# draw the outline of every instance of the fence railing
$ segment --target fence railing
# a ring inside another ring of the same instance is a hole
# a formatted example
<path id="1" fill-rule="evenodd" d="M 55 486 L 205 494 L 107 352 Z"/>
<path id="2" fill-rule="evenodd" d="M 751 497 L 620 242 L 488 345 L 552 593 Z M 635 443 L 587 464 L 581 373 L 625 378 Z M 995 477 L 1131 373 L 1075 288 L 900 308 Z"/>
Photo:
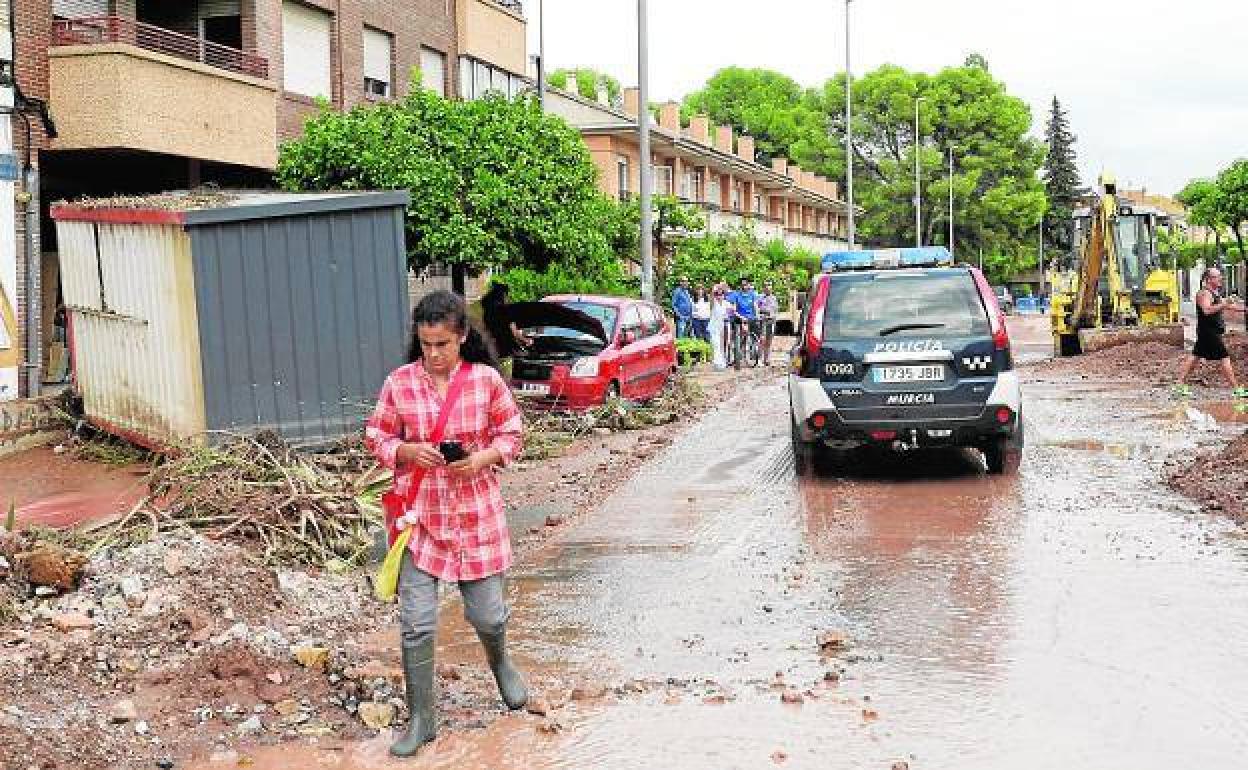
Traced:
<path id="1" fill-rule="evenodd" d="M 156 26 L 117 16 L 95 17 L 55 20 L 53 32 L 53 46 L 110 43 L 126 43 L 155 52 L 258 78 L 267 78 L 269 73 L 268 60 L 261 56 Z"/>

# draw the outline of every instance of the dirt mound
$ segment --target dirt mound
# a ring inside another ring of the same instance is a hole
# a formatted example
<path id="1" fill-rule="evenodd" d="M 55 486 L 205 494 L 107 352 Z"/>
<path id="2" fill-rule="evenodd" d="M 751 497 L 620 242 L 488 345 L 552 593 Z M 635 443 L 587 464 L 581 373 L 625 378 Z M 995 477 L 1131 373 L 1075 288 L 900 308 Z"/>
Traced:
<path id="1" fill-rule="evenodd" d="M 1022 368 L 1038 375 L 1074 376 L 1086 379 L 1133 380 L 1157 384 L 1171 384 L 1175 381 L 1187 350 L 1156 342 L 1136 342 L 1078 356 L 1051 359 L 1022 365 Z M 1248 338 L 1242 335 L 1231 335 L 1225 339 L 1237 375 L 1242 381 L 1248 377 Z M 1229 387 L 1217 366 L 1209 363 L 1200 363 L 1193 371 L 1192 384 L 1214 387 Z"/>
<path id="2" fill-rule="evenodd" d="M 1205 511 L 1226 515 L 1240 522 L 1248 522 L 1248 431 L 1232 441 L 1220 450 L 1200 454 L 1189 462 L 1171 467 L 1166 473 L 1166 482 L 1171 488 L 1200 503 Z"/>

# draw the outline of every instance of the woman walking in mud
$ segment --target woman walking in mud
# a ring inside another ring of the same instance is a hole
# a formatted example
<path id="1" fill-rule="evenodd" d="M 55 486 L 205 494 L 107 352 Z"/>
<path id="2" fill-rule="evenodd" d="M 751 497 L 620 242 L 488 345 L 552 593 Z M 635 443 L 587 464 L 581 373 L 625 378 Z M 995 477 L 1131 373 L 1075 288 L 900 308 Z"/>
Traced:
<path id="1" fill-rule="evenodd" d="M 409 558 L 404 559 L 398 583 L 403 670 L 411 719 L 406 734 L 389 749 L 394 756 L 410 757 L 436 736 L 437 719 L 433 683 L 439 581 L 458 583 L 466 618 L 477 631 L 504 702 L 512 710 L 522 708 L 528 699 L 526 684 L 508 656 L 504 635 L 509 612 L 504 595 L 504 575 L 513 557 L 496 468 L 516 458 L 521 448 L 522 416 L 481 335 L 468 324 L 464 302 L 451 292 L 439 291 L 426 296 L 414 309 L 409 363 L 389 374 L 366 430 L 367 445 L 380 462 L 395 472 L 394 500 L 402 500 L 387 526 L 392 537 L 410 527 Z"/>
<path id="2" fill-rule="evenodd" d="M 1201 288 L 1196 297 L 1197 326 L 1195 343 L 1191 352 L 1184 360 L 1180 370 L 1176 392 L 1181 396 L 1191 396 L 1191 388 L 1185 383 L 1198 359 L 1218 363 L 1232 388 L 1234 397 L 1239 398 L 1248 397 L 1248 391 L 1240 387 L 1235 374 L 1230 356 L 1223 339 L 1226 329 L 1223 313 L 1227 308 L 1237 309 L 1236 303 L 1221 297 L 1222 275 L 1219 269 L 1210 266 L 1202 275 Z"/>

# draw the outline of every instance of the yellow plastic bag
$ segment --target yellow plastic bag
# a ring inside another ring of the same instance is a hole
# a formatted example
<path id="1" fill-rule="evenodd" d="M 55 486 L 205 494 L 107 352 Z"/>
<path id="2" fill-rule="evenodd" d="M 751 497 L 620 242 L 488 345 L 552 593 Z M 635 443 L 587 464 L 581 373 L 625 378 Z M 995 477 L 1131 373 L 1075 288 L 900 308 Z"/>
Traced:
<path id="1" fill-rule="evenodd" d="M 388 553 L 374 579 L 374 592 L 377 599 L 383 602 L 389 602 L 394 601 L 397 595 L 398 583 L 403 559 L 406 555 L 411 534 L 411 526 L 401 531 Z"/>

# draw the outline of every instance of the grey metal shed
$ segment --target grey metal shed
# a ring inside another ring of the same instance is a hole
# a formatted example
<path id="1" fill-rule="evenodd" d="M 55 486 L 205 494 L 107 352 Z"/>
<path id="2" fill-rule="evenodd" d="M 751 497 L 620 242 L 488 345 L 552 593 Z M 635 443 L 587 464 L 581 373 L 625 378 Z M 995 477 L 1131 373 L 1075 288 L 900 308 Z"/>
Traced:
<path id="1" fill-rule="evenodd" d="M 199 192 L 62 204 L 53 207 L 61 253 L 65 302 L 69 312 L 71 359 L 88 418 L 103 428 L 149 446 L 192 440 L 221 441 L 221 431 L 248 432 L 271 429 L 295 444 L 323 444 L 358 430 L 387 374 L 404 361 L 409 323 L 403 226 L 407 192 L 373 192 L 312 194 Z"/>

